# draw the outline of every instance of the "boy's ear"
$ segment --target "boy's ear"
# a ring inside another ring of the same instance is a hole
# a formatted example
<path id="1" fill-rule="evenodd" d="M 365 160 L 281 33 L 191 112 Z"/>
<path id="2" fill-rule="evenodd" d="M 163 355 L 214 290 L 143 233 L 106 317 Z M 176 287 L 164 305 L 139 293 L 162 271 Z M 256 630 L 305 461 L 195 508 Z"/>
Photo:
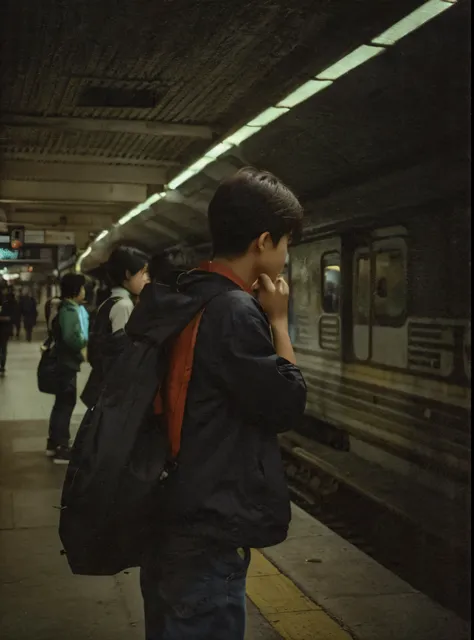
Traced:
<path id="1" fill-rule="evenodd" d="M 264 250 L 267 247 L 269 239 L 271 241 L 270 233 L 268 231 L 263 233 L 257 238 L 256 244 L 257 248 L 260 252 Z"/>

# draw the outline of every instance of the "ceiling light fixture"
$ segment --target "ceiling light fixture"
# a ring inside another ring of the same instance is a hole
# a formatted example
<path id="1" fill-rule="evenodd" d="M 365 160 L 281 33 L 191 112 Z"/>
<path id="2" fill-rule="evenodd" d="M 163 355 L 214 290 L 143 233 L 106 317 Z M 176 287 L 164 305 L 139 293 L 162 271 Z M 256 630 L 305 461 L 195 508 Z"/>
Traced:
<path id="1" fill-rule="evenodd" d="M 103 230 L 102 232 L 98 234 L 98 236 L 94 239 L 94 243 L 101 241 L 104 238 L 109 234 L 109 231 L 107 230 Z"/>
<path id="2" fill-rule="evenodd" d="M 333 80 L 316 80 L 312 79 L 302 85 L 277 104 L 276 107 L 285 107 L 290 109 L 296 106 L 333 84 Z"/>
<path id="3" fill-rule="evenodd" d="M 170 181 L 167 190 L 175 190 L 233 147 L 239 145 L 266 126 L 285 114 L 293 108 L 330 86 L 338 79 L 373 58 L 384 52 L 389 47 L 430 20 L 456 4 L 457 0 L 430 0 L 372 40 L 370 44 L 363 44 L 320 73 L 313 79 L 308 80 L 275 105 L 268 108 L 209 150 L 200 158 Z M 154 194 L 143 203 L 137 206 L 119 220 L 118 224 L 122 225 L 135 217 L 166 196 L 165 192 Z M 91 251 L 90 246 L 78 260 L 75 268 L 79 271 L 81 262 Z M 95 241 L 105 237 L 103 231 Z"/>
<path id="4" fill-rule="evenodd" d="M 329 80 L 334 81 L 376 56 L 385 51 L 385 47 L 366 45 L 362 45 L 337 62 L 317 75 L 317 80 Z"/>
<path id="5" fill-rule="evenodd" d="M 391 46 L 407 35 L 418 29 L 424 24 L 442 13 L 454 5 L 457 0 L 430 0 L 418 8 L 371 41 L 374 45 Z"/>

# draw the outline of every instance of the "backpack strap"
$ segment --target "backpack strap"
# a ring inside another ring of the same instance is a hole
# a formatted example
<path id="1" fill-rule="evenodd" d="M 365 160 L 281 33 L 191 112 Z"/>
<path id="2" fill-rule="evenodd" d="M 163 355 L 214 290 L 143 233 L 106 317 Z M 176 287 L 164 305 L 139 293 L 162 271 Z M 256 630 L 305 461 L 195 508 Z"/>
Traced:
<path id="1" fill-rule="evenodd" d="M 168 373 L 155 398 L 153 407 L 155 415 L 161 415 L 165 417 L 167 428 L 171 462 L 175 461 L 180 449 L 182 428 L 188 390 L 193 368 L 195 348 L 200 325 L 205 308 L 210 301 L 220 295 L 228 292 L 231 288 L 225 287 L 224 289 L 214 293 L 207 299 L 199 312 L 174 340 L 170 352 L 168 366 Z"/>
<path id="2" fill-rule="evenodd" d="M 166 422 L 172 460 L 176 458 L 179 452 L 181 443 L 181 434 L 188 389 L 192 373 L 196 341 L 200 324 L 204 310 L 201 310 L 197 316 L 188 324 L 175 341 L 171 350 L 169 371 L 166 382 L 166 398 L 165 402 L 166 410 Z"/>
<path id="3" fill-rule="evenodd" d="M 103 330 L 107 329 L 111 330 L 110 321 L 110 313 L 114 305 L 122 299 L 120 296 L 114 296 L 106 299 L 98 308 L 95 314 L 93 325 L 91 328 L 91 332 L 107 332 Z"/>

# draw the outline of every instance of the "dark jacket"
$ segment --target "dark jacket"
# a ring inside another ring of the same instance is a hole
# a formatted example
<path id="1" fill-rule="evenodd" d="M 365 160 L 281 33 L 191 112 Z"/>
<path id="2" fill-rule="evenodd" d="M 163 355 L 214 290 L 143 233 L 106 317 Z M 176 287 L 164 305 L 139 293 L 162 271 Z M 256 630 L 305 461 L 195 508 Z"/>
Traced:
<path id="1" fill-rule="evenodd" d="M 191 381 L 188 390 L 177 469 L 170 475 L 166 485 L 166 528 L 169 534 L 185 534 L 204 541 L 231 546 L 262 547 L 274 545 L 285 539 L 290 519 L 290 501 L 278 443 L 277 434 L 295 427 L 303 416 L 306 399 L 306 387 L 299 369 L 275 353 L 268 322 L 258 302 L 237 284 L 217 273 L 207 273 L 196 270 L 179 278 L 179 290 L 189 296 L 191 303 L 208 293 L 210 287 L 225 289 L 207 304 L 202 317 L 195 347 Z M 144 338 L 154 332 L 157 317 L 171 326 L 175 320 L 171 312 L 164 313 L 167 303 L 166 296 L 155 297 L 153 288 L 147 286 L 125 329 L 129 335 Z"/>
<path id="2" fill-rule="evenodd" d="M 11 329 L 13 321 L 13 317 L 14 313 L 13 304 L 11 300 L 7 298 L 1 303 L 0 301 L 0 342 L 7 342 L 11 335 Z"/>
<path id="3" fill-rule="evenodd" d="M 56 345 L 58 360 L 60 367 L 71 371 L 78 372 L 84 359 L 82 353 L 87 344 L 87 339 L 83 335 L 79 317 L 77 305 L 70 301 L 64 300 L 61 305 L 58 313 L 52 322 L 52 332 Z"/>
<path id="4" fill-rule="evenodd" d="M 25 323 L 32 326 L 36 324 L 37 316 L 37 307 L 35 299 L 29 295 L 25 295 L 20 298 L 20 311 Z"/>

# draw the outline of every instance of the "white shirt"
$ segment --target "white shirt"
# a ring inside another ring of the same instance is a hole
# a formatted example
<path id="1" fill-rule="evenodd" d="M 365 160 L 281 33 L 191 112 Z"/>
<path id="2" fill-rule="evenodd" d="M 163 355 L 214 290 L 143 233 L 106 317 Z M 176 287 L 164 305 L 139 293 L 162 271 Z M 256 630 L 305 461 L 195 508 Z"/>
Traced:
<path id="1" fill-rule="evenodd" d="M 124 287 L 114 287 L 111 292 L 111 297 L 120 297 L 121 299 L 114 304 L 110 312 L 109 316 L 112 326 L 112 334 L 124 328 L 133 310 L 134 306 L 130 293 Z"/>

